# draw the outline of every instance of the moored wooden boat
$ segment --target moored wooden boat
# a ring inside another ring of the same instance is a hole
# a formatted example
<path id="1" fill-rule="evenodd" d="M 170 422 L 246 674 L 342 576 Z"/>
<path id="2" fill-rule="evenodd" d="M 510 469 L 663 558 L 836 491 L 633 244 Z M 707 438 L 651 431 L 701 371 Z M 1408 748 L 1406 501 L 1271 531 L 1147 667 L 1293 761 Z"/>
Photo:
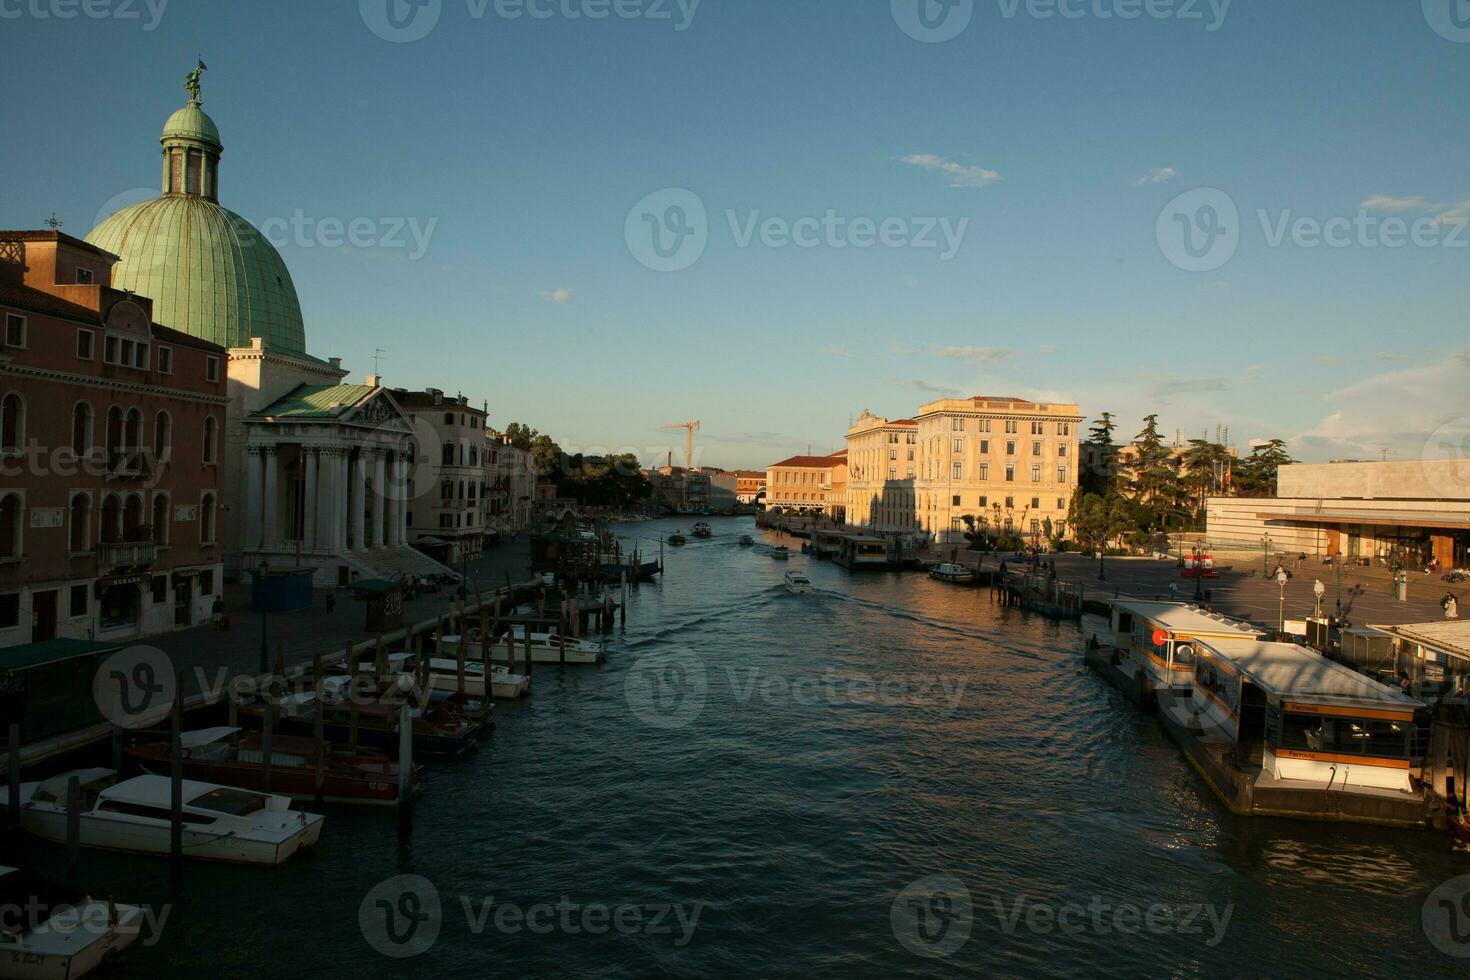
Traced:
<path id="1" fill-rule="evenodd" d="M 250 789 L 263 788 L 264 758 L 263 736 L 225 727 L 183 733 L 183 775 L 188 779 Z M 324 742 L 323 790 L 325 802 L 382 805 L 397 803 L 399 796 L 400 773 L 398 764 L 382 753 Z M 311 738 L 272 734 L 270 791 L 299 800 L 315 799 L 315 743 Z M 170 746 L 166 741 L 129 745 L 124 752 L 147 772 L 167 776 L 170 764 Z M 410 777 L 412 786 L 418 787 L 423 767 L 415 766 Z"/>

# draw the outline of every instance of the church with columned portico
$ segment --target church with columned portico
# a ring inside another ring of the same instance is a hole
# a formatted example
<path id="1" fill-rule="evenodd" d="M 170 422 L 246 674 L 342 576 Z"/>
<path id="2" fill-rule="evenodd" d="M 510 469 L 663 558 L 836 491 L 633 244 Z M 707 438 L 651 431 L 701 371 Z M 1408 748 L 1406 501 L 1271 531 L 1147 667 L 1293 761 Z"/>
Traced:
<path id="1" fill-rule="evenodd" d="M 112 285 L 152 298 L 155 321 L 226 348 L 226 362 L 209 367 L 227 374 L 228 409 L 224 443 L 224 505 L 221 516 L 226 577 L 261 566 L 315 568 L 318 588 L 357 579 L 454 572 L 408 545 L 405 527 L 417 464 L 433 462 L 410 421 L 374 375 L 364 384 L 347 384 L 340 358 L 322 359 L 307 353 L 303 312 L 289 271 L 277 250 L 259 229 L 221 205 L 223 141 L 215 121 L 202 109 L 201 65 L 188 75 L 189 102 L 167 120 L 160 141 L 163 157 L 162 196 L 125 208 L 105 220 L 86 237 L 91 244 L 119 256 Z"/>

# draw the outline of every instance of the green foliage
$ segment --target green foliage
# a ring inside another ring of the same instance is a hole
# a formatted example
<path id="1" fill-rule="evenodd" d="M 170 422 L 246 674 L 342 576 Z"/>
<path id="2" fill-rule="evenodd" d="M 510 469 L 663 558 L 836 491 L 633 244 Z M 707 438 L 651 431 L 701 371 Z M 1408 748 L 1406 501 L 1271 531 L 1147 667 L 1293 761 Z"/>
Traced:
<path id="1" fill-rule="evenodd" d="M 1235 472 L 1235 483 L 1237 491 L 1241 496 L 1262 497 L 1275 495 L 1277 486 L 1277 472 L 1281 466 L 1290 464 L 1294 461 L 1286 450 L 1284 441 L 1276 439 L 1254 446 L 1251 454 L 1237 465 Z"/>
<path id="2" fill-rule="evenodd" d="M 636 456 L 624 454 L 611 457 L 584 457 L 580 455 L 563 457 L 563 474 L 558 483 L 558 495 L 576 500 L 585 506 L 617 508 L 628 507 L 652 496 L 652 485 L 642 473 Z"/>

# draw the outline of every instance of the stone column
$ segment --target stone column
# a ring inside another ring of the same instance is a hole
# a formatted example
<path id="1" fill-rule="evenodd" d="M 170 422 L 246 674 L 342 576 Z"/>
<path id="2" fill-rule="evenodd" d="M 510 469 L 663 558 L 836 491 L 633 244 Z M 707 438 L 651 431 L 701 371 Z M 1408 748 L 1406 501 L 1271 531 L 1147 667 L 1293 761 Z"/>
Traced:
<path id="1" fill-rule="evenodd" d="M 320 483 L 319 448 L 309 447 L 304 450 L 305 463 L 302 507 L 301 540 L 303 549 L 314 549 L 316 545 L 318 503 L 317 499 Z"/>
<path id="2" fill-rule="evenodd" d="M 363 495 L 365 469 L 363 455 L 364 450 L 359 450 L 358 455 L 351 459 L 348 486 L 348 502 L 350 518 L 350 547 L 354 550 L 359 550 L 365 547 L 364 539 L 365 531 L 365 499 Z"/>
<path id="3" fill-rule="evenodd" d="M 278 474 L 277 469 L 278 457 L 277 448 L 273 446 L 264 447 L 262 454 L 264 473 L 264 498 L 262 510 L 262 525 L 261 548 L 266 551 L 276 551 L 278 528 L 277 510 L 278 506 Z"/>
<path id="4" fill-rule="evenodd" d="M 261 514 L 263 470 L 262 450 L 258 447 L 247 447 L 246 499 L 245 510 L 242 516 L 242 539 L 244 550 L 257 550 L 261 544 L 264 523 Z"/>
<path id="5" fill-rule="evenodd" d="M 398 542 L 401 546 L 407 543 L 407 520 L 410 503 L 410 498 L 407 483 L 409 476 L 408 458 L 401 453 L 398 457 L 399 475 L 399 485 L 401 489 L 401 496 L 396 523 Z"/>
<path id="6" fill-rule="evenodd" d="M 398 534 L 398 515 L 402 506 L 403 490 L 399 482 L 399 457 L 396 451 L 391 451 L 387 459 L 387 482 L 384 487 L 388 499 L 386 509 L 385 543 L 390 547 L 396 547 L 401 543 Z"/>
<path id="7" fill-rule="evenodd" d="M 387 490 L 386 479 L 386 452 L 375 450 L 373 479 L 376 487 L 374 498 L 374 508 L 373 547 L 384 547 L 386 542 L 385 526 Z"/>
<path id="8" fill-rule="evenodd" d="M 319 512 L 317 534 L 317 550 L 333 553 L 336 549 L 336 530 L 340 521 L 340 510 L 337 505 L 338 463 L 338 450 L 328 448 L 321 451 L 319 505 Z"/>
<path id="9" fill-rule="evenodd" d="M 331 548 L 339 554 L 347 550 L 348 529 L 350 516 L 348 504 L 349 496 L 349 458 L 347 450 L 337 450 L 334 459 L 334 470 L 336 477 L 334 485 L 335 505 L 335 516 Z"/>

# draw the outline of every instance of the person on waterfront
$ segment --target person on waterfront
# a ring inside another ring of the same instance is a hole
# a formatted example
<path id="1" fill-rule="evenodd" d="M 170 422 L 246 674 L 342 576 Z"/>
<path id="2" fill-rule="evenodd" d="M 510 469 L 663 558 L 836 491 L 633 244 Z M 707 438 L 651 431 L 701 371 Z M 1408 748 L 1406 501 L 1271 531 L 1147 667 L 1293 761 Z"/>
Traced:
<path id="1" fill-rule="evenodd" d="M 216 596 L 211 608 L 211 625 L 216 629 L 221 631 L 224 627 L 224 619 L 225 605 L 222 596 Z"/>
<path id="2" fill-rule="evenodd" d="M 1454 620 L 1458 618 L 1458 605 L 1456 597 L 1453 593 L 1447 592 L 1441 602 L 1444 612 L 1446 620 Z"/>
<path id="3" fill-rule="evenodd" d="M 328 615 L 335 613 L 337 601 L 336 597 L 335 590 L 329 590 L 326 595 L 325 606 L 326 611 Z"/>

